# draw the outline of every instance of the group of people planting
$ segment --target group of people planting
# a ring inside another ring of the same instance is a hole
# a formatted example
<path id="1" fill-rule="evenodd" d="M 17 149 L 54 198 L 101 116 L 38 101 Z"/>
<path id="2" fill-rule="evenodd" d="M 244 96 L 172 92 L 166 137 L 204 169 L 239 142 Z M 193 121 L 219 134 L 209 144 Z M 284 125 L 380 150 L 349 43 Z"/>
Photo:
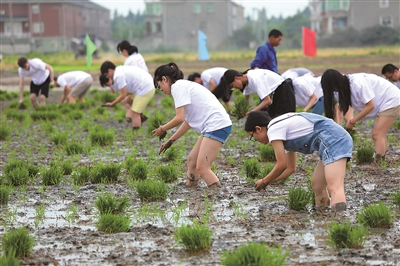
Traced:
<path id="1" fill-rule="evenodd" d="M 153 131 L 154 136 L 162 136 L 169 130 L 180 126 L 160 147 L 160 153 L 165 151 L 191 128 L 201 134 L 188 157 L 186 186 L 196 186 L 201 178 L 209 188 L 217 188 L 221 186 L 219 179 L 211 169 L 212 164 L 232 130 L 232 122 L 228 113 L 231 107 L 229 103 L 233 90 L 238 89 L 245 95 L 257 94 L 260 100 L 258 104 L 246 114 L 245 130 L 252 140 L 271 145 L 275 150 L 276 163 L 272 171 L 265 177 L 256 182 L 255 189 L 260 190 L 273 183 L 289 177 L 296 169 L 296 152 L 310 154 L 317 150 L 320 158 L 312 176 L 312 188 L 315 194 L 315 204 L 317 208 L 329 206 L 334 213 L 346 210 L 346 198 L 344 190 L 344 181 L 347 161 L 352 157 L 353 141 L 346 129 L 352 129 L 358 121 L 365 117 L 376 117 L 376 122 L 372 132 L 375 148 L 375 160 L 385 160 L 386 148 L 386 134 L 396 118 L 400 116 L 400 89 L 393 84 L 400 75 L 398 68 L 392 69 L 390 63 L 381 70 L 387 80 L 376 75 L 363 73 L 351 74 L 343 74 L 333 69 L 328 69 L 318 78 L 310 71 L 303 68 L 294 68 L 279 75 L 275 48 L 283 38 L 280 31 L 272 30 L 268 42 L 258 49 L 256 56 L 250 65 L 251 69 L 242 72 L 222 67 L 207 69 L 200 73 L 192 73 L 185 81 L 183 73 L 174 62 L 158 66 L 153 75 L 149 74 L 144 58 L 139 53 L 137 47 L 124 40 L 118 45 L 116 50 L 127 58 L 123 66 L 118 66 L 107 60 L 101 66 L 100 84 L 118 92 L 119 96 L 114 101 L 103 104 L 106 106 L 113 106 L 120 102 L 126 107 L 126 122 L 131 123 L 133 130 L 138 129 L 147 118 L 143 112 L 158 89 L 173 97 L 175 108 L 175 116 L 169 121 Z M 44 105 L 50 84 L 55 84 L 65 88 L 60 102 L 75 102 L 75 96 L 81 101 L 93 82 L 90 75 L 80 71 L 68 72 L 55 79 L 52 67 L 38 59 L 19 58 L 18 63 L 19 67 L 21 102 L 23 98 L 23 76 L 32 76 L 30 93 L 33 106 L 37 107 L 37 98 L 40 92 L 40 102 Z M 303 108 L 302 112 L 296 112 L 296 105 Z M 343 116 L 347 123 L 342 127 Z"/>

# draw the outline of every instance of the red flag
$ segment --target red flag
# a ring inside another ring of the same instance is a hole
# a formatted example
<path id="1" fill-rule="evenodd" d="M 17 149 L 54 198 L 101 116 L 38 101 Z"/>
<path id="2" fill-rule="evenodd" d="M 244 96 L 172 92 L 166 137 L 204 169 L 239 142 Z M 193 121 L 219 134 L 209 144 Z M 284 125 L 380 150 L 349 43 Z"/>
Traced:
<path id="1" fill-rule="evenodd" d="M 316 32 L 308 28 L 304 27 L 302 27 L 302 37 L 303 51 L 303 55 L 306 56 L 310 56 L 315 57 L 317 53 L 316 38 Z"/>

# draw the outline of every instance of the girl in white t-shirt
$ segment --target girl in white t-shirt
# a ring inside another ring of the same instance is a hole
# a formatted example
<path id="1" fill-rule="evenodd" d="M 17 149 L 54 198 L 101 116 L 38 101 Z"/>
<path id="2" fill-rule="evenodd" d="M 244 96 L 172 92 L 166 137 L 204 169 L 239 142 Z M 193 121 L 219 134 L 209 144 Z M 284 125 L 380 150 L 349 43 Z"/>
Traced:
<path id="1" fill-rule="evenodd" d="M 249 113 L 245 126 L 245 129 L 250 136 L 250 139 L 254 139 L 264 144 L 270 144 L 274 149 L 277 162 L 272 171 L 265 177 L 257 181 L 255 187 L 257 191 L 263 189 L 268 185 L 288 177 L 285 172 L 288 168 L 288 164 L 286 151 L 290 154 L 298 152 L 305 154 L 312 154 L 315 150 L 319 153 L 320 159 L 314 171 L 312 179 L 312 188 L 315 194 L 315 204 L 317 207 L 330 205 L 334 212 L 346 210 L 346 199 L 344 191 L 344 180 L 347 160 L 352 157 L 353 142 L 351 137 L 346 130 L 332 120 L 317 114 L 308 113 L 304 112 L 300 113 L 288 113 L 271 119 L 266 112 L 259 111 Z"/>
<path id="2" fill-rule="evenodd" d="M 175 104 L 176 114 L 172 120 L 153 131 L 154 135 L 159 136 L 163 135 L 166 131 L 175 127 L 181 124 L 179 128 L 160 148 L 160 154 L 168 149 L 171 145 L 191 128 L 197 132 L 202 134 L 197 141 L 189 155 L 187 162 L 188 168 L 187 175 L 186 186 L 195 186 L 200 178 L 204 180 L 208 187 L 219 187 L 220 183 L 218 177 L 211 171 L 211 165 L 216 158 L 223 144 L 231 133 L 232 123 L 228 114 L 215 96 L 205 87 L 197 83 L 183 79 L 183 74 L 176 64 L 172 62 L 157 68 L 154 75 L 154 83 L 156 87 L 161 89 L 166 95 L 172 95 Z"/>
<path id="3" fill-rule="evenodd" d="M 359 112 L 356 116 L 347 121 L 346 128 L 351 130 L 355 125 L 355 123 L 365 117 L 376 117 L 376 122 L 372 134 L 375 146 L 375 160 L 378 161 L 385 158 L 387 147 L 386 138 L 386 134 L 396 118 L 400 116 L 400 92 L 395 85 L 385 79 L 373 74 L 358 73 L 354 74 L 344 75 L 336 70 L 329 69 L 324 72 L 321 79 L 321 83 L 323 90 L 325 99 L 324 103 L 325 115 L 330 118 L 335 118 L 334 97 L 334 92 L 338 93 L 339 106 L 345 115 L 350 107 Z"/>
<path id="4" fill-rule="evenodd" d="M 135 46 L 130 44 L 128 41 L 124 40 L 117 45 L 117 51 L 125 57 L 127 58 L 124 63 L 124 66 L 136 66 L 148 72 L 148 68 L 144 59 L 142 55 L 138 52 L 138 48 Z"/>

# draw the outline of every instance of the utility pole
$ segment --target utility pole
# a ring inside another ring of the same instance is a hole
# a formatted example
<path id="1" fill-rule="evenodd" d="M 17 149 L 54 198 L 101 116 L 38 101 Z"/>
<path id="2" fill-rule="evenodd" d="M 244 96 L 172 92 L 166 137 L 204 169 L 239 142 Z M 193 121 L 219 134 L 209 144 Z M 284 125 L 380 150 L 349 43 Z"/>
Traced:
<path id="1" fill-rule="evenodd" d="M 14 31 L 13 14 L 12 8 L 12 4 L 11 0 L 9 2 L 9 14 L 10 20 L 11 36 L 11 43 L 13 51 L 14 54 L 15 52 L 15 46 Z"/>

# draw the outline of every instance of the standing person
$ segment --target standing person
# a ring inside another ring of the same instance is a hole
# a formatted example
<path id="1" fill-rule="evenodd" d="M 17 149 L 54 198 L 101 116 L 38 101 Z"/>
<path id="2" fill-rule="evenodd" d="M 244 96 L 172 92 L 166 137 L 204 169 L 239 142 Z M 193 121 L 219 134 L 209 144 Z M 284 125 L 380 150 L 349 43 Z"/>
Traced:
<path id="1" fill-rule="evenodd" d="M 130 44 L 127 40 L 123 40 L 122 42 L 118 43 L 117 47 L 117 51 L 125 57 L 126 57 L 126 59 L 124 63 L 124 66 L 136 66 L 148 72 L 148 68 L 144 59 L 142 55 L 138 52 L 138 48 L 135 46 Z"/>
<path id="2" fill-rule="evenodd" d="M 30 98 L 34 109 L 38 106 L 38 96 L 39 98 L 39 105 L 46 105 L 46 98 L 48 98 L 49 91 L 49 87 L 54 85 L 54 72 L 52 66 L 43 62 L 42 60 L 38 58 L 28 59 L 24 57 L 20 57 L 17 62 L 19 67 L 18 71 L 20 79 L 19 78 L 20 100 L 20 105 L 23 101 L 24 83 L 24 76 L 31 76 L 30 91 Z"/>
<path id="3" fill-rule="evenodd" d="M 279 46 L 282 40 L 283 36 L 282 32 L 276 29 L 274 29 L 269 32 L 268 41 L 264 44 L 258 47 L 256 53 L 254 60 L 250 64 L 250 69 L 266 69 L 274 72 L 278 74 L 278 64 L 276 55 L 276 51 L 275 47 Z"/>
<path id="4" fill-rule="evenodd" d="M 315 76 L 313 72 L 310 70 L 306 68 L 290 68 L 281 74 L 282 77 L 286 79 L 291 78 L 292 80 L 298 77 L 300 77 L 306 75 Z"/>
<path id="5" fill-rule="evenodd" d="M 271 117 L 275 117 L 285 113 L 296 111 L 296 103 L 294 93 L 292 89 L 285 79 L 279 75 L 269 70 L 261 69 L 249 70 L 243 73 L 236 70 L 229 69 L 224 74 L 224 80 L 228 87 L 232 88 L 236 88 L 242 91 L 244 95 L 257 94 L 261 100 L 259 105 L 252 109 L 250 112 L 261 110 L 268 107 L 268 112 Z"/>
<path id="6" fill-rule="evenodd" d="M 322 115 L 324 111 L 324 98 L 322 88 L 320 84 L 321 77 L 314 77 L 310 75 L 305 75 L 293 79 L 292 83 L 294 91 L 297 106 L 303 107 L 303 112 L 306 112 L 311 109 L 311 112 L 317 114 Z"/>
<path id="7" fill-rule="evenodd" d="M 143 112 L 155 94 L 155 90 L 152 77 L 149 73 L 138 67 L 134 66 L 120 66 L 116 67 L 111 61 L 105 61 L 101 66 L 101 73 L 100 80 L 101 86 L 113 86 L 115 90 L 120 92 L 120 95 L 112 102 L 105 103 L 104 106 L 112 107 L 113 106 L 120 102 L 125 106 L 127 113 L 131 119 L 132 127 L 133 131 L 139 129 L 143 121 L 144 122 L 146 117 L 144 117 Z M 132 100 L 131 104 L 127 99 L 128 94 Z"/>
<path id="8" fill-rule="evenodd" d="M 211 91 L 218 99 L 222 99 L 224 103 L 227 110 L 230 110 L 230 105 L 229 101 L 232 93 L 232 90 L 227 87 L 223 79 L 224 72 L 228 69 L 221 67 L 213 67 L 215 68 L 206 69 L 200 74 L 196 72 L 188 76 L 188 80 L 196 82 L 202 85 Z"/>
<path id="9" fill-rule="evenodd" d="M 84 102 L 84 97 L 89 90 L 93 83 L 93 79 L 91 75 L 83 71 L 71 71 L 60 75 L 60 76 L 54 78 L 55 82 L 55 86 L 63 88 L 63 92 L 59 103 L 67 102 L 72 103 L 76 103 L 76 97 L 78 97 L 79 102 Z"/>
<path id="10" fill-rule="evenodd" d="M 153 131 L 154 135 L 159 136 L 171 129 L 181 124 L 179 128 L 160 148 L 160 154 L 168 149 L 171 145 L 191 128 L 201 134 L 188 157 L 187 164 L 188 168 L 187 173 L 186 186 L 196 186 L 200 178 L 204 180 L 208 187 L 219 187 L 220 183 L 219 179 L 211 169 L 211 165 L 216 158 L 223 144 L 231 133 L 232 123 L 228 114 L 218 100 L 209 90 L 197 83 L 185 80 L 182 72 L 175 63 L 171 62 L 157 68 L 154 74 L 154 81 L 155 85 L 168 95 L 172 95 L 175 103 L 176 115 L 172 120 Z"/>
<path id="11" fill-rule="evenodd" d="M 334 93 L 338 92 L 338 101 L 341 109 L 345 115 L 350 107 L 359 112 L 356 116 L 348 120 L 345 128 L 352 129 L 358 121 L 365 117 L 376 117 L 376 122 L 372 133 L 372 137 L 374 141 L 375 149 L 375 161 L 384 160 L 387 148 L 386 138 L 386 134 L 396 118 L 400 116 L 400 90 L 393 84 L 384 79 L 373 74 L 358 73 L 354 74 L 344 75 L 333 69 L 328 69 L 322 74 L 321 83 L 324 94 L 324 105 L 325 113 L 328 118 L 334 118 L 336 110 L 334 106 Z"/>
<path id="12" fill-rule="evenodd" d="M 382 75 L 384 75 L 386 79 L 392 82 L 400 89 L 400 72 L 399 68 L 392 64 L 386 64 L 382 69 Z"/>
<path id="13" fill-rule="evenodd" d="M 326 206 L 331 206 L 331 210 L 336 213 L 346 210 L 346 199 L 344 189 L 344 182 L 346 167 L 346 163 L 352 156 L 353 141 L 350 135 L 339 125 L 332 120 L 319 115 L 308 113 L 290 113 L 271 119 L 266 112 L 259 111 L 250 113 L 245 124 L 245 129 L 251 137 L 264 144 L 271 144 L 275 152 L 275 156 L 277 161 L 272 171 L 265 177 L 257 181 L 255 187 L 257 191 L 263 189 L 268 185 L 288 177 L 285 173 L 288 164 L 286 150 L 289 154 L 299 152 L 306 154 L 311 154 L 316 150 L 319 154 L 320 158 L 314 171 L 311 185 L 315 195 L 315 204 L 317 207 Z"/>

